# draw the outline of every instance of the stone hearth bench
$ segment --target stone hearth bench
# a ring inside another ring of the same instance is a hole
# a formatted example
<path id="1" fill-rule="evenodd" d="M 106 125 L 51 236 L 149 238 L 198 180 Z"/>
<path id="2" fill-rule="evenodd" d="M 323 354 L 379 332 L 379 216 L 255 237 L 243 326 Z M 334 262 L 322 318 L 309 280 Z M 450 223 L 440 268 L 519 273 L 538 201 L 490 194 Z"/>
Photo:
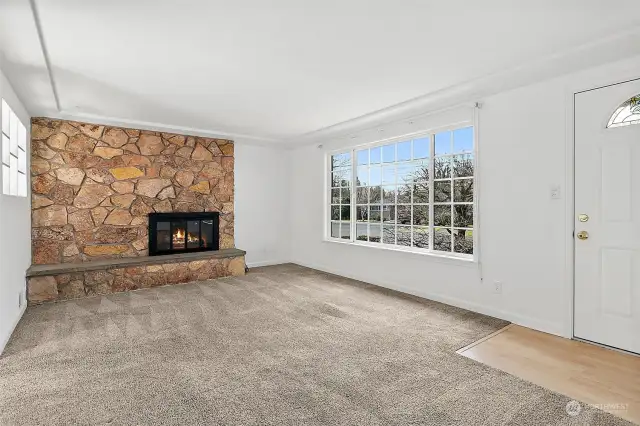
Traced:
<path id="1" fill-rule="evenodd" d="M 121 258 L 78 263 L 69 263 L 34 265 L 27 270 L 27 291 L 29 304 L 38 304 L 50 301 L 73 299 L 95 295 L 106 294 L 151 287 L 232 276 L 245 275 L 245 251 L 233 248 L 214 251 L 175 254 L 159 256 L 148 256 Z"/>

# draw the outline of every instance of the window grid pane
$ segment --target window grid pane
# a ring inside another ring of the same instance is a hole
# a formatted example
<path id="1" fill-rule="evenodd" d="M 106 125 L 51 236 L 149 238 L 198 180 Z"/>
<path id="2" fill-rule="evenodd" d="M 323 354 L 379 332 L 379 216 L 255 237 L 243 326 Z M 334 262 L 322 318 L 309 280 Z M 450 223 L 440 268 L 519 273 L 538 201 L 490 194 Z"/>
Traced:
<path id="1" fill-rule="evenodd" d="M 473 127 L 466 127 L 431 135 L 352 151 L 354 160 L 351 170 L 344 172 L 332 160 L 331 219 L 341 224 L 347 222 L 354 227 L 344 231 L 338 231 L 342 237 L 353 228 L 352 240 L 378 244 L 393 245 L 468 255 L 473 255 L 474 179 Z M 347 163 L 351 165 L 351 154 L 341 154 Z M 349 210 L 343 208 L 348 201 L 352 206 Z M 357 189 L 351 193 L 352 184 Z"/>
<path id="2" fill-rule="evenodd" d="M 26 174 L 19 173 L 18 178 L 18 196 L 25 197 L 27 196 L 27 178 Z"/>
<path id="3" fill-rule="evenodd" d="M 2 133 L 3 133 L 8 136 L 10 135 L 10 122 L 11 110 L 8 105 L 5 101 L 3 98 L 1 107 L 2 113 Z"/>
<path id="4" fill-rule="evenodd" d="M 17 157 L 18 153 L 18 131 L 19 127 L 18 122 L 19 122 L 17 116 L 11 111 L 10 118 L 10 134 L 9 132 L 10 140 L 10 153 Z"/>
<path id="5" fill-rule="evenodd" d="M 9 195 L 18 195 L 18 176 L 17 157 L 10 155 L 10 176 L 9 180 L 10 186 Z"/>
<path id="6" fill-rule="evenodd" d="M 2 172 L 3 184 L 3 194 L 10 195 L 10 167 L 6 165 L 2 165 L 3 174 Z"/>
<path id="7" fill-rule="evenodd" d="M 24 125 L 20 122 L 19 121 L 18 138 L 18 146 L 20 150 L 26 151 L 26 140 L 27 136 L 26 135 L 26 129 Z"/>
<path id="8" fill-rule="evenodd" d="M 352 160 L 350 152 L 336 154 L 331 156 L 330 161 L 330 167 L 331 171 L 330 182 L 330 222 L 329 237 L 337 239 L 351 239 L 351 211 L 352 193 L 351 189 L 352 181 Z"/>
<path id="9" fill-rule="evenodd" d="M 9 165 L 10 159 L 10 140 L 8 136 L 4 134 L 2 136 L 2 163 L 6 165 Z"/>
<path id="10" fill-rule="evenodd" d="M 25 174 L 26 174 L 26 153 L 23 149 L 19 149 L 18 154 L 18 172 Z"/>

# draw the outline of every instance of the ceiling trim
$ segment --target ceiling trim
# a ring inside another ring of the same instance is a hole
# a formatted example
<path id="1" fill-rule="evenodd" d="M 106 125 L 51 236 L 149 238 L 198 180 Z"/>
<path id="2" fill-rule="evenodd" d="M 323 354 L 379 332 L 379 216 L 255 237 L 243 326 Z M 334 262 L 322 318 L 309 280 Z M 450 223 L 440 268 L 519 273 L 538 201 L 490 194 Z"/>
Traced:
<path id="1" fill-rule="evenodd" d="M 118 127 L 171 133 L 212 138 L 229 139 L 238 142 L 247 144 L 271 146 L 275 144 L 280 145 L 281 140 L 253 135 L 227 132 L 222 131 L 171 125 L 159 123 L 103 116 L 99 115 L 83 113 L 73 113 L 62 110 L 54 114 L 51 118 L 83 122 Z"/>
<path id="2" fill-rule="evenodd" d="M 202 129 L 183 126 L 177 126 L 159 123 L 103 116 L 94 114 L 71 112 L 66 111 L 62 109 L 59 94 L 49 56 L 37 7 L 34 0 L 29 0 L 31 10 L 38 36 L 39 41 L 57 110 L 58 111 L 47 113 L 50 118 L 54 118 L 127 128 L 182 134 L 205 137 L 230 139 L 236 142 L 258 145 L 264 145 L 271 146 L 275 143 L 281 142 L 281 140 L 269 137 L 265 137 L 253 135 L 221 131 L 212 129 Z"/>
<path id="3" fill-rule="evenodd" d="M 348 139 L 362 132 L 391 124 L 401 120 L 407 120 L 427 114 L 430 114 L 464 104 L 471 104 L 485 97 L 563 75 L 593 67 L 609 62 L 614 62 L 640 54 L 640 28 L 634 28 L 564 52 L 552 55 L 537 61 L 455 85 L 367 114 L 295 137 L 285 139 L 285 144 L 290 147 L 303 146 L 338 139 Z"/>
<path id="4" fill-rule="evenodd" d="M 192 135 L 196 136 L 231 139 L 237 142 L 270 146 L 276 145 L 283 148 L 292 148 L 337 139 L 350 138 L 360 133 L 403 120 L 408 120 L 478 101 L 483 97 L 510 90 L 562 75 L 640 54 L 640 28 L 620 32 L 593 42 L 520 66 L 461 83 L 332 125 L 299 135 L 277 138 L 229 132 L 212 129 L 203 129 L 75 112 L 63 111 L 43 34 L 35 0 L 29 0 L 57 109 L 52 118 L 81 121 L 114 126 Z"/>
<path id="5" fill-rule="evenodd" d="M 47 72 L 51 86 L 57 110 L 61 112 L 61 105 L 58 91 L 53 74 L 48 52 L 43 33 L 40 17 L 34 0 L 29 0 L 29 2 L 37 33 Z"/>

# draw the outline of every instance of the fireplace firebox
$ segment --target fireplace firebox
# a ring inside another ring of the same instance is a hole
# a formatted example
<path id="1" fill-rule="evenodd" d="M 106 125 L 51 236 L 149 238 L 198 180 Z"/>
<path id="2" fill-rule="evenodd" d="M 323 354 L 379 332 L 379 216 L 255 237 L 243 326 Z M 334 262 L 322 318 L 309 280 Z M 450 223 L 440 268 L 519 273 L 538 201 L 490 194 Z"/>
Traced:
<path id="1" fill-rule="evenodd" d="M 198 212 L 194 213 L 149 213 L 149 256 L 179 253 L 219 250 L 219 212 Z"/>

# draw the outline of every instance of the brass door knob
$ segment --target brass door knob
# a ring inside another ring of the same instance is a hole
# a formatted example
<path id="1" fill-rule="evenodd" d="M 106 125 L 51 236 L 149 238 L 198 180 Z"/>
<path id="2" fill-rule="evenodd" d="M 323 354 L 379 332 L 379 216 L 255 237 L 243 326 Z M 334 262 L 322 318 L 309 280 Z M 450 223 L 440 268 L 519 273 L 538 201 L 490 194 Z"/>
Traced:
<path id="1" fill-rule="evenodd" d="M 590 237 L 589 236 L 588 232 L 584 231 L 581 231 L 577 233 L 577 238 L 581 240 L 586 240 Z"/>

